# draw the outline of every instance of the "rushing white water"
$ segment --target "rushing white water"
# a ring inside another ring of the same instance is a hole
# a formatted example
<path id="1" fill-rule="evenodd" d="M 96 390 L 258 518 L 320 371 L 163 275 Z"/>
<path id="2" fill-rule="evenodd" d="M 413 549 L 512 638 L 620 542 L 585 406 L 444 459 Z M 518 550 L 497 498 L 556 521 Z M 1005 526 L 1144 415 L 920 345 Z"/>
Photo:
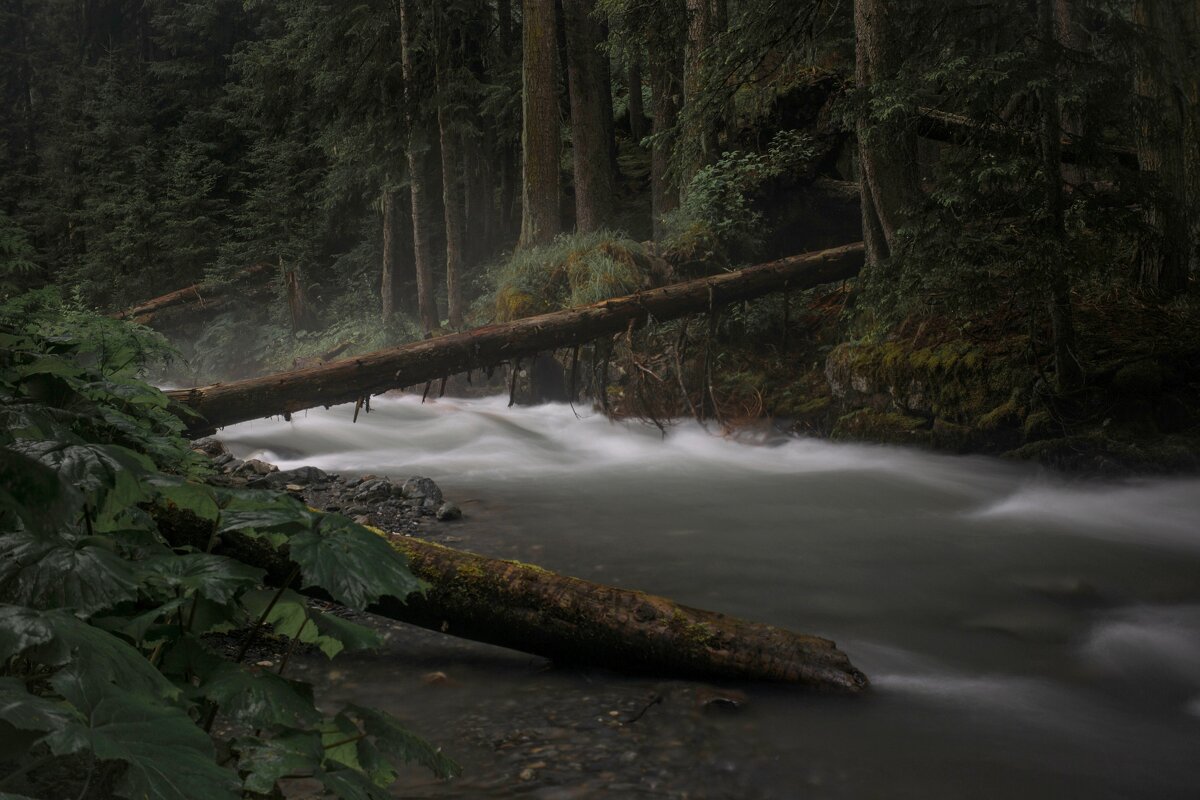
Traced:
<path id="1" fill-rule="evenodd" d="M 437 401 L 383 398 L 353 426 L 349 407 L 236 426 L 222 436 L 240 456 L 258 454 L 284 467 L 311 464 L 333 471 L 433 477 L 483 526 L 493 529 L 511 553 L 572 574 L 660 593 L 688 602 L 834 638 L 873 679 L 875 696 L 865 704 L 806 703 L 803 697 L 777 696 L 756 714 L 743 746 L 778 763 L 762 775 L 762 797 L 792 797 L 800 762 L 824 775 L 818 797 L 1200 797 L 1200 479 L 1095 483 L 1071 481 L 993 459 L 948 457 L 901 449 L 790 439 L 765 431 L 724 440 L 690 423 L 674 426 L 665 438 L 652 426 L 619 424 L 563 405 L 508 409 L 503 399 Z"/>

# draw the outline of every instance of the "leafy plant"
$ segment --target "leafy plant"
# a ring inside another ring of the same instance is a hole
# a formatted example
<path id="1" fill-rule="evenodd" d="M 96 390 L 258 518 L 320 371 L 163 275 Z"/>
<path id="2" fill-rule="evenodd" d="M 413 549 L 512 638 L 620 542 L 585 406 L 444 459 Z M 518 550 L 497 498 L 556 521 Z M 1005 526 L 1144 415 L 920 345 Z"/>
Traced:
<path id="1" fill-rule="evenodd" d="M 374 631 L 313 609 L 291 587 L 319 587 L 343 605 L 362 610 L 385 595 L 402 598 L 422 588 L 402 557 L 379 537 L 342 516 L 314 512 L 285 494 L 214 487 L 197 480 L 208 468 L 182 437 L 181 410 L 136 377 L 147 356 L 134 329 L 120 346 L 39 331 L 36 314 L 19 323 L 0 308 L 0 738 L 11 773 L 0 777 L 0 791 L 16 789 L 59 762 L 87 764 L 85 793 L 97 773 L 111 777 L 115 795 L 128 798 L 226 798 L 273 793 L 285 777 L 313 776 L 331 796 L 381 798 L 402 764 L 413 761 L 444 777 L 457 772 L 455 763 L 382 713 L 351 706 L 331 717 L 316 709 L 311 687 L 281 675 L 243 664 L 252 641 L 265 631 L 319 647 L 328 656 L 379 645 Z M 284 548 L 293 573 L 281 585 L 266 587 L 262 570 L 212 551 L 219 538 L 233 536 L 265 548 Z M 206 634 L 244 630 L 239 658 L 228 660 L 210 648 Z M 204 533 L 198 540 L 179 537 L 174 520 L 183 517 Z M 90 321 L 105 330 L 119 323 Z"/>

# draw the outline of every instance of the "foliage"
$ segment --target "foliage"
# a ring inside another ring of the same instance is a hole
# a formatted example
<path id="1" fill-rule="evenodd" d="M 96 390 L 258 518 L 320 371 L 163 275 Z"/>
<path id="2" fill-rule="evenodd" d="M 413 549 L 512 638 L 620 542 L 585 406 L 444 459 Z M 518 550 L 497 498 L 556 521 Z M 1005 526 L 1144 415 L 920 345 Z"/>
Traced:
<path id="1" fill-rule="evenodd" d="M 764 215 L 755 207 L 756 195 L 770 182 L 781 176 L 798 172 L 813 156 L 812 139 L 800 131 L 780 131 L 774 137 L 765 151 L 731 150 L 724 153 L 718 161 L 701 169 L 689 183 L 680 208 L 665 218 L 667 232 L 664 245 L 667 250 L 678 249 L 687 238 L 696 236 L 699 230 L 712 237 L 724 253 L 752 253 L 760 242 Z"/>
<path id="2" fill-rule="evenodd" d="M 21 228 L 4 212 L 0 210 L 0 300 L 14 290 L 28 284 L 38 271 L 38 267 L 35 261 L 36 252 L 28 238 L 28 234 Z"/>
<path id="3" fill-rule="evenodd" d="M 414 761 L 441 775 L 453 775 L 457 765 L 385 715 L 351 706 L 330 717 L 317 709 L 309 686 L 217 655 L 206 642 L 206 633 L 245 629 L 241 655 L 262 630 L 315 644 L 328 654 L 378 645 L 380 639 L 369 630 L 312 609 L 290 588 L 264 589 L 262 571 L 211 551 L 219 536 L 237 535 L 269 547 L 286 547 L 298 586 L 318 586 L 347 606 L 361 610 L 385 594 L 401 598 L 421 589 L 403 557 L 376 535 L 340 515 L 316 513 L 285 494 L 213 487 L 196 479 L 208 469 L 180 435 L 184 425 L 164 394 L 136 379 L 139 370 L 160 343 L 134 328 L 115 336 L 119 323 L 93 318 L 90 329 L 111 334 L 81 338 L 48 332 L 36 315 L 18 321 L 20 309 L 37 308 L 39 299 L 23 298 L 0 309 L 0 687 L 0 736 L 6 743 L 4 759 L 16 771 L 6 787 L 23 775 L 71 757 L 114 771 L 116 796 L 131 798 L 214 798 L 269 794 L 285 776 L 311 775 L 336 797 L 381 797 L 403 763 Z M 172 542 L 164 519 L 184 513 L 207 533 L 207 548 Z M 223 732 L 213 740 L 215 719 Z"/>
<path id="4" fill-rule="evenodd" d="M 492 278 L 495 320 L 507 321 L 563 308 L 593 303 L 634 292 L 647 287 L 652 280 L 653 265 L 642 246 L 613 232 L 598 231 L 590 234 L 559 235 L 551 244 L 518 251 L 505 263 L 494 270 Z"/>

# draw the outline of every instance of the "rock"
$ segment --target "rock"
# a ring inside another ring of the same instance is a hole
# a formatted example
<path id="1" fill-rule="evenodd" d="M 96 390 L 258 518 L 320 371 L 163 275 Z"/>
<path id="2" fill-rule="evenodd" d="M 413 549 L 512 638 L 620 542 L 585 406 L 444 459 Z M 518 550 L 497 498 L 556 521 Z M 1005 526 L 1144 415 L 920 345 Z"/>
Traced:
<path id="1" fill-rule="evenodd" d="M 455 504 L 451 502 L 447 502 L 440 505 L 436 511 L 436 518 L 440 521 L 449 521 L 461 519 L 462 515 L 461 509 Z"/>
<path id="2" fill-rule="evenodd" d="M 237 469 L 238 474 L 265 476 L 273 472 L 276 472 L 278 468 L 273 465 L 259 459 L 249 459 L 241 464 Z"/>
<path id="3" fill-rule="evenodd" d="M 404 483 L 401 490 L 402 495 L 411 505 L 422 506 L 431 506 L 435 508 L 443 502 L 443 496 L 441 490 L 433 480 L 425 477 L 413 476 Z"/>
<path id="4" fill-rule="evenodd" d="M 362 515 L 366 515 L 370 513 L 370 509 L 364 506 L 355 506 L 351 506 L 343 512 L 348 516 L 355 517 Z"/>
<path id="5" fill-rule="evenodd" d="M 735 690 L 701 686 L 696 689 L 695 700 L 698 707 L 702 710 L 708 712 L 734 711 L 742 708 L 748 700 L 746 693 Z"/>
<path id="6" fill-rule="evenodd" d="M 519 774 L 519 780 L 527 782 L 533 780 L 535 776 L 535 771 L 530 768 L 524 768 Z"/>
<path id="7" fill-rule="evenodd" d="M 232 454 L 225 452 L 213 458 L 212 462 L 215 467 L 221 468 L 233 461 L 236 460 Z"/>
<path id="8" fill-rule="evenodd" d="M 432 685 L 448 685 L 452 682 L 445 672 L 438 671 L 422 674 L 421 679 L 425 684 Z"/>
<path id="9" fill-rule="evenodd" d="M 310 466 L 303 466 L 294 469 L 282 471 L 275 471 L 266 476 L 266 484 L 276 489 L 291 483 L 303 486 L 328 480 L 328 475 L 318 468 Z"/>
<path id="10" fill-rule="evenodd" d="M 244 464 L 244 462 L 236 458 L 232 458 L 224 463 L 221 468 L 224 473 L 229 474 L 237 474 Z"/>
<path id="11" fill-rule="evenodd" d="M 204 437 L 196 440 L 192 444 L 192 449 L 199 451 L 214 458 L 219 456 L 228 454 L 224 444 L 212 437 Z"/>
<path id="12" fill-rule="evenodd" d="M 355 477 L 345 481 L 346 488 L 353 488 L 357 487 L 363 483 L 364 479 L 360 476 L 361 477 Z"/>
<path id="13" fill-rule="evenodd" d="M 390 481 L 376 478 L 362 483 L 353 494 L 354 499 L 359 502 L 366 503 L 380 502 L 389 498 L 394 490 Z"/>
<path id="14" fill-rule="evenodd" d="M 367 525 L 371 524 L 371 520 L 370 516 L 365 514 L 361 514 L 353 517 L 354 522 L 361 525 Z"/>

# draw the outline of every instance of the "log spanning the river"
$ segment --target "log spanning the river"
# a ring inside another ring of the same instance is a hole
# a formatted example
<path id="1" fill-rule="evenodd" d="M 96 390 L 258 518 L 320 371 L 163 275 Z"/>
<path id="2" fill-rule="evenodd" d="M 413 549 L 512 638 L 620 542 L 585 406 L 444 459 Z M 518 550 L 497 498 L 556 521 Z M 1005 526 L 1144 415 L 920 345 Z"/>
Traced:
<path id="1" fill-rule="evenodd" d="M 233 283 L 198 283 L 143 302 L 130 308 L 112 315 L 118 319 L 131 319 L 139 324 L 150 325 L 164 312 L 207 311 L 216 311 L 225 305 L 235 291 L 240 289 L 242 280 L 257 279 L 274 269 L 271 264 L 259 263 L 248 268 L 238 275 Z"/>
<path id="2" fill-rule="evenodd" d="M 409 559 L 410 569 L 430 587 L 404 601 L 388 597 L 369 610 L 376 614 L 451 635 L 542 656 L 560 664 L 582 664 L 621 671 L 710 680 L 743 680 L 784 682 L 832 692 L 855 694 L 865 691 L 870 682 L 830 640 L 678 604 L 661 597 L 564 576 L 528 564 L 485 557 L 414 538 L 371 529 Z M 293 561 L 264 541 L 234 532 L 222 534 L 214 551 L 267 571 L 267 582 L 277 586 L 295 574 Z M 209 547 L 212 526 L 180 510 L 160 511 L 160 528 L 173 546 Z"/>
<path id="3" fill-rule="evenodd" d="M 862 266 L 864 255 L 862 242 L 796 256 L 724 274 L 675 284 L 593 304 L 458 333 L 286 373 L 169 392 L 169 397 L 189 407 L 201 417 L 189 423 L 192 435 L 253 419 L 353 401 L 362 397 L 531 356 L 541 352 L 581 344 L 621 332 L 650 320 L 665 321 L 787 289 L 801 290 L 854 277 Z"/>

